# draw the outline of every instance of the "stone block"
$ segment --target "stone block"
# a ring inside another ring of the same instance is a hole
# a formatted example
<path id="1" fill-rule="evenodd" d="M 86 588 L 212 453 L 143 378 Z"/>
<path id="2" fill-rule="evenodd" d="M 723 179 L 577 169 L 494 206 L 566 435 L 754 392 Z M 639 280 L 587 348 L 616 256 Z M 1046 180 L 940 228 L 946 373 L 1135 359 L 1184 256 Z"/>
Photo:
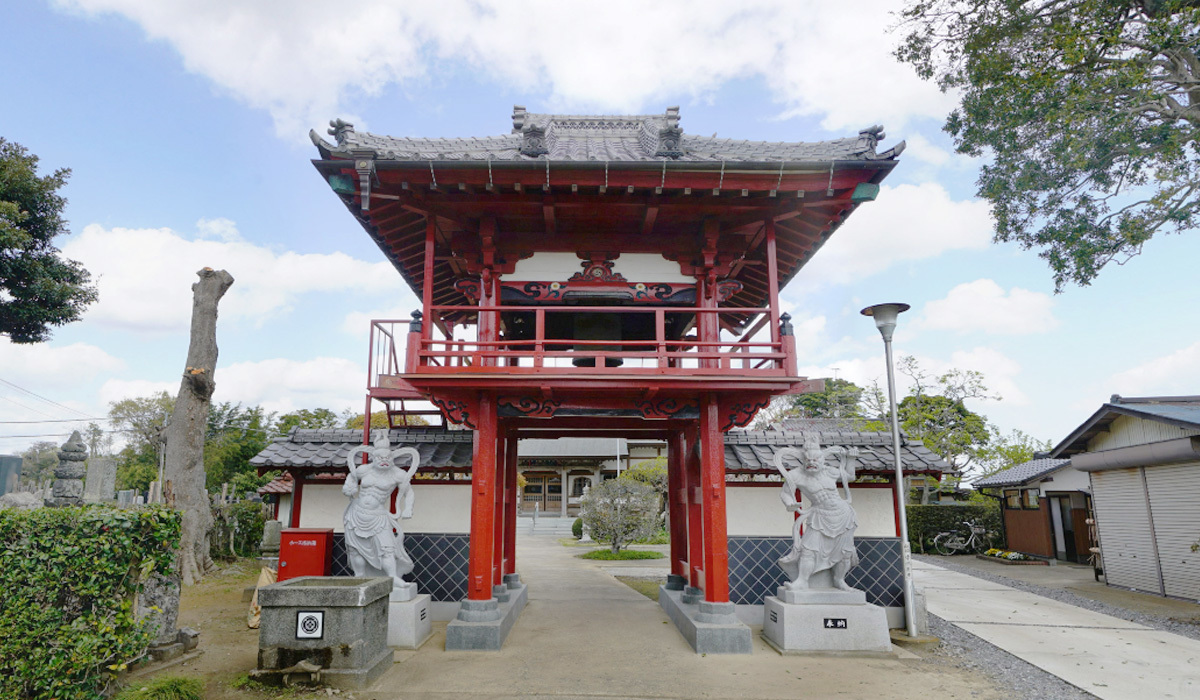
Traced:
<path id="1" fill-rule="evenodd" d="M 685 593 L 667 588 L 664 584 L 659 590 L 659 603 L 680 632 L 696 652 L 702 654 L 748 654 L 752 652 L 752 635 L 749 627 L 737 619 L 733 603 L 685 602 Z"/>
<path id="2" fill-rule="evenodd" d="M 775 648 L 784 652 L 855 652 L 875 654 L 885 654 L 892 651 L 886 615 L 882 607 L 869 604 L 789 604 L 769 595 L 764 602 L 763 638 Z"/>
<path id="3" fill-rule="evenodd" d="M 446 637 L 446 650 L 459 650 L 497 651 L 501 648 L 513 625 L 526 604 L 528 592 L 525 584 L 519 584 L 518 587 L 510 589 L 509 600 L 503 603 L 493 598 L 489 601 L 478 601 L 464 600 L 457 619 L 450 621 L 447 626 Z"/>
<path id="4" fill-rule="evenodd" d="M 421 594 L 408 601 L 389 601 L 387 644 L 391 647 L 405 649 L 419 649 L 432 635 L 431 598 L 429 594 Z"/>
<path id="5" fill-rule="evenodd" d="M 282 680 L 293 675 L 307 674 L 319 682 L 339 688 L 358 689 L 367 687 L 389 667 L 395 654 L 387 645 L 389 606 L 388 596 L 392 586 L 392 578 L 316 577 L 299 577 L 259 589 L 259 602 L 262 609 L 259 631 L 259 664 L 253 676 L 267 680 Z"/>
<path id="6" fill-rule="evenodd" d="M 777 588 L 777 597 L 782 603 L 805 605 L 822 605 L 826 604 L 845 605 L 859 605 L 866 604 L 866 592 L 856 589 L 847 591 L 833 588 L 814 588 L 794 590 L 788 589 L 785 585 Z"/>

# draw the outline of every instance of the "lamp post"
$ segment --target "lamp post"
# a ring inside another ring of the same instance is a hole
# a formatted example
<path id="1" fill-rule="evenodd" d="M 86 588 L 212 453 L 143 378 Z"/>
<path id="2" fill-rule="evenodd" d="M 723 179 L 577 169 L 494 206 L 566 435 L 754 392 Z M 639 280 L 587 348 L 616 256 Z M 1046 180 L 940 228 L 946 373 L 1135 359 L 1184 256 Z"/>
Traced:
<path id="1" fill-rule="evenodd" d="M 884 341 L 887 372 L 889 401 L 895 468 L 896 499 L 902 551 L 902 569 L 906 631 L 909 637 L 917 637 L 911 568 L 911 555 L 906 514 L 906 504 L 907 496 L 900 453 L 900 444 L 892 348 L 891 343 L 898 315 L 911 307 L 906 303 L 886 303 L 870 306 L 861 311 L 862 315 L 872 317 Z"/>

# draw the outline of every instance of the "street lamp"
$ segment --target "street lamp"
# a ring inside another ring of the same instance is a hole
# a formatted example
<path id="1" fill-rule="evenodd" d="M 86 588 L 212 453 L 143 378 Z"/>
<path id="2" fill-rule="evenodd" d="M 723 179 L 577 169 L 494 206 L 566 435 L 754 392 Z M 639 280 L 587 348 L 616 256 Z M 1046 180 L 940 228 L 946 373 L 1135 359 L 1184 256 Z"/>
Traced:
<path id="1" fill-rule="evenodd" d="M 900 444 L 892 348 L 891 343 L 898 315 L 911 307 L 906 303 L 886 303 L 871 306 L 861 310 L 862 315 L 872 317 L 884 341 L 887 372 L 889 401 L 895 468 L 895 483 L 902 552 L 902 568 L 906 630 L 909 637 L 916 637 L 915 610 L 911 569 L 911 555 L 906 514 L 906 504 L 907 496 L 900 453 Z"/>

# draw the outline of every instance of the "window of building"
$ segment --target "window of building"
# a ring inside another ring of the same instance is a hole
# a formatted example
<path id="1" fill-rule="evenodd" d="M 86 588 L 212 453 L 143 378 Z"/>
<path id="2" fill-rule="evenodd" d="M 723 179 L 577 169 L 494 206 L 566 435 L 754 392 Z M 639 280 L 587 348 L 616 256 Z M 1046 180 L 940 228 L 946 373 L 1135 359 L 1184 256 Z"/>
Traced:
<path id="1" fill-rule="evenodd" d="M 1005 490 L 1004 493 L 1006 509 L 1021 509 L 1021 497 L 1020 499 L 1021 492 L 1018 490 Z"/>
<path id="2" fill-rule="evenodd" d="M 1039 509 L 1039 492 L 1035 489 L 1027 489 L 1023 491 L 1023 507 L 1030 509 Z"/>
<path id="3" fill-rule="evenodd" d="M 577 497 L 583 497 L 585 489 L 591 486 L 591 479 L 588 477 L 576 477 L 573 482 L 572 487 L 572 496 Z"/>

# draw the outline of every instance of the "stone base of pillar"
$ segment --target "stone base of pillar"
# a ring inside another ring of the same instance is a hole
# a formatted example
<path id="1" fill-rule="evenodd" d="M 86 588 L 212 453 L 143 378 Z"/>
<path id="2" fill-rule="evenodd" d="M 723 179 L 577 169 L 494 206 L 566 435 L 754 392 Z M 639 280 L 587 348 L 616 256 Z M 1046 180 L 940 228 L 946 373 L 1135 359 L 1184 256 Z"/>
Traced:
<path id="1" fill-rule="evenodd" d="M 427 594 L 420 594 L 406 601 L 389 600 L 388 632 L 387 641 L 389 647 L 404 649 L 419 649 L 432 635 L 431 595 Z"/>
<path id="2" fill-rule="evenodd" d="M 688 578 L 674 574 L 669 574 L 667 578 L 666 588 L 669 590 L 678 591 L 682 591 L 686 586 Z"/>
<path id="3" fill-rule="evenodd" d="M 684 602 L 684 593 L 661 586 L 659 592 L 659 603 L 680 632 L 698 654 L 748 654 L 752 652 L 752 636 L 750 628 L 735 617 L 733 603 Z"/>
<path id="4" fill-rule="evenodd" d="M 692 605 L 696 605 L 703 600 L 703 590 L 699 588 L 685 585 L 682 591 L 680 599 L 684 603 Z M 678 590 L 676 589 L 668 588 L 671 590 Z"/>
<path id="5" fill-rule="evenodd" d="M 509 588 L 508 601 L 499 601 L 495 598 L 485 601 L 464 600 L 457 619 L 450 621 L 447 626 L 446 635 L 446 650 L 459 650 L 498 651 L 502 646 L 513 625 L 527 603 L 527 586 L 518 582 L 516 588 Z"/>
<path id="6" fill-rule="evenodd" d="M 504 585 L 511 589 L 515 589 L 522 586 L 519 573 L 512 573 L 510 574 L 504 574 L 503 579 Z"/>
<path id="7" fill-rule="evenodd" d="M 890 655 L 891 645 L 886 614 L 882 607 L 865 603 L 850 604 L 818 603 L 793 604 L 784 602 L 774 596 L 767 596 L 764 602 L 764 615 L 763 638 L 781 653 L 857 653 L 865 656 Z"/>

